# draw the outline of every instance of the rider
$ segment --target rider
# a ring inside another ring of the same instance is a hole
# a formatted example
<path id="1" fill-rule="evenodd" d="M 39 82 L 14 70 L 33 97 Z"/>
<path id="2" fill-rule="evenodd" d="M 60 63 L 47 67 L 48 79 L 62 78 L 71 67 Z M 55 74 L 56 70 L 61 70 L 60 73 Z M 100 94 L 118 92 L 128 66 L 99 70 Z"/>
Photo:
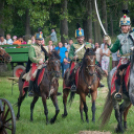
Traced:
<path id="1" fill-rule="evenodd" d="M 128 11 L 127 10 L 123 10 L 124 15 L 122 16 L 124 17 L 121 17 L 119 24 L 122 33 L 117 36 L 117 39 L 115 43 L 113 44 L 111 44 L 111 40 L 109 36 L 105 36 L 105 40 L 106 42 L 109 46 L 110 51 L 114 53 L 115 52 L 120 51 L 121 58 L 118 64 L 117 69 L 117 80 L 115 81 L 115 85 L 117 92 L 114 97 L 115 97 L 116 100 L 121 100 L 122 98 L 122 89 L 124 88 L 123 79 L 124 77 L 123 76 L 125 75 L 125 71 L 128 65 L 129 65 L 130 53 L 130 49 L 134 44 L 134 33 L 131 29 L 131 24 L 130 26 L 131 20 L 130 22 L 130 17 L 127 16 Z"/>
<path id="2" fill-rule="evenodd" d="M 31 45 L 29 49 L 28 56 L 28 61 L 26 69 L 26 73 L 29 72 L 29 71 L 31 67 L 31 78 L 29 83 L 29 87 L 28 92 L 29 90 L 29 96 L 32 96 L 33 94 L 33 84 L 35 79 L 33 75 L 34 73 L 38 68 L 38 66 L 43 64 L 47 58 L 48 55 L 46 50 L 45 49 L 42 45 L 43 35 L 42 33 L 37 33 L 36 36 L 36 41 L 35 45 Z"/>
<path id="3" fill-rule="evenodd" d="M 74 78 L 76 71 L 80 65 L 85 53 L 86 49 L 89 48 L 93 48 L 93 45 L 91 43 L 85 42 L 84 41 L 84 31 L 83 29 L 79 27 L 75 32 L 75 36 L 76 38 L 78 43 L 75 43 L 71 45 L 69 53 L 69 58 L 71 59 L 72 63 L 75 62 L 77 63 L 74 68 L 74 69 L 73 73 L 75 73 L 71 75 L 71 79 L 72 83 L 71 90 L 73 92 L 77 91 L 77 89 L 75 83 L 75 78 Z M 102 84 L 101 86 L 103 86 Z"/>

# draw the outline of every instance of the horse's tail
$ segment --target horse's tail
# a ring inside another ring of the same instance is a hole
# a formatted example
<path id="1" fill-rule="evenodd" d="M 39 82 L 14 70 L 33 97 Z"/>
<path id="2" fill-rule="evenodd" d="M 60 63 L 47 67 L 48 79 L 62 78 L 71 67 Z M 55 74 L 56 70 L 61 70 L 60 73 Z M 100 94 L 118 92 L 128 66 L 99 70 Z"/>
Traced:
<path id="1" fill-rule="evenodd" d="M 71 92 L 70 95 L 69 101 L 70 107 L 75 96 L 75 92 Z"/>
<path id="2" fill-rule="evenodd" d="M 113 105 L 111 95 L 110 85 L 109 84 L 110 84 L 108 80 L 108 82 L 109 92 L 108 93 L 105 104 L 103 110 L 103 111 L 99 119 L 101 120 L 101 126 L 104 126 L 109 120 L 113 109 Z"/>

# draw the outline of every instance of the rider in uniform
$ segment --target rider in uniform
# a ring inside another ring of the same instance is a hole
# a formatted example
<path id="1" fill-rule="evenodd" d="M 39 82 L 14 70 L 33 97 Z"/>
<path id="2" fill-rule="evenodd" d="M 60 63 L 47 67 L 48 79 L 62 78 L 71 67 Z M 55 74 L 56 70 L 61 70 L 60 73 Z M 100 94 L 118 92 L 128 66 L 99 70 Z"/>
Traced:
<path id="1" fill-rule="evenodd" d="M 30 72 L 31 76 L 29 84 L 29 90 L 28 88 L 29 94 L 29 96 L 32 96 L 33 94 L 33 85 L 35 78 L 33 75 L 38 68 L 40 64 L 41 66 L 45 61 L 46 60 L 48 55 L 46 50 L 45 49 L 42 45 L 43 35 L 42 33 L 37 33 L 36 36 L 36 41 L 35 45 L 31 45 L 29 49 L 28 56 L 28 61 L 26 69 L 26 73 L 30 71 L 28 70 L 32 71 Z"/>
<path id="2" fill-rule="evenodd" d="M 130 50 L 131 48 L 134 44 L 134 33 L 131 29 L 131 24 L 130 26 L 131 22 L 130 17 L 127 16 L 128 11 L 127 10 L 123 10 L 124 15 L 122 16 L 124 17 L 121 17 L 119 24 L 122 33 L 117 36 L 117 39 L 114 44 L 111 44 L 111 40 L 109 36 L 105 36 L 105 40 L 106 42 L 109 46 L 110 51 L 113 52 L 113 53 L 118 51 L 119 49 L 121 57 L 119 63 L 117 67 L 117 80 L 115 81 L 115 85 L 117 92 L 114 97 L 115 97 L 116 100 L 121 100 L 122 98 L 122 91 L 124 87 L 124 83 L 123 80 L 125 73 L 125 71 L 127 67 L 129 64 L 130 54 Z"/>
<path id="3" fill-rule="evenodd" d="M 82 28 L 78 28 L 75 32 L 75 36 L 77 40 L 77 43 L 72 44 L 70 48 L 69 55 L 69 59 L 70 57 L 72 64 L 74 61 L 76 65 L 75 66 L 73 70 L 73 72 L 70 77 L 71 79 L 71 91 L 73 92 L 77 91 L 77 89 L 75 83 L 75 76 L 74 78 L 76 71 L 81 64 L 81 62 L 83 58 L 87 48 L 93 48 L 92 44 L 87 42 L 84 42 L 84 30 Z M 102 84 L 101 86 L 103 86 Z"/>

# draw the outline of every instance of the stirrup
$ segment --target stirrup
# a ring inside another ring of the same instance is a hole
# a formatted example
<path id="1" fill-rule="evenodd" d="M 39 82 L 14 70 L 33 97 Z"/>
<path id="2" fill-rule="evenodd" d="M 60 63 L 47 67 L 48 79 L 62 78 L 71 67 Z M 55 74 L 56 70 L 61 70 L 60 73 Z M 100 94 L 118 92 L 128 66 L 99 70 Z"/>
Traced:
<path id="1" fill-rule="evenodd" d="M 114 95 L 114 98 L 119 102 L 121 102 L 122 98 L 122 94 L 118 92 Z"/>
<path id="2" fill-rule="evenodd" d="M 29 91 L 28 94 L 28 96 L 33 97 L 34 96 L 34 92 L 33 91 Z"/>
<path id="3" fill-rule="evenodd" d="M 71 92 L 73 92 L 77 91 L 76 85 L 74 83 L 71 87 Z"/>

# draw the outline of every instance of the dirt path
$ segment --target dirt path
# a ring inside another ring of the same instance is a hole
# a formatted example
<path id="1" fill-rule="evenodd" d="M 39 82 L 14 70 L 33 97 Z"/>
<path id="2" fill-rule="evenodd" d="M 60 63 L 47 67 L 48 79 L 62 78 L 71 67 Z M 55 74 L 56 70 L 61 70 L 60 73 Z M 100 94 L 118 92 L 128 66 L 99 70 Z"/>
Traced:
<path id="1" fill-rule="evenodd" d="M 94 131 L 80 131 L 79 134 L 112 134 L 110 132 L 106 132 Z"/>

